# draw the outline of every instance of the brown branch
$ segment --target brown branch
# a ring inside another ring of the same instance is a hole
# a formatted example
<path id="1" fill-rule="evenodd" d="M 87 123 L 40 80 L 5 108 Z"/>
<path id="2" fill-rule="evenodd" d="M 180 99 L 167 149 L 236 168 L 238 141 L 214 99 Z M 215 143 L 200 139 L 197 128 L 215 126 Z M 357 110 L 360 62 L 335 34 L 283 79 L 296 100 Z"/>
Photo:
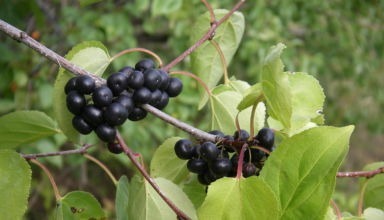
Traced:
<path id="1" fill-rule="evenodd" d="M 206 41 L 213 38 L 215 32 L 218 27 L 224 22 L 240 8 L 245 2 L 245 0 L 240 0 L 227 14 L 222 17 L 219 21 L 212 23 L 209 29 L 199 40 L 177 57 L 168 64 L 162 68 L 164 70 L 168 72 L 171 68 L 183 60 L 189 55 L 196 49 Z"/>
<path id="2" fill-rule="evenodd" d="M 159 195 L 168 206 L 175 212 L 179 220 L 180 219 L 186 220 L 190 219 L 187 215 L 174 204 L 169 198 L 165 196 L 159 187 L 153 179 L 152 179 L 144 168 L 136 158 L 135 154 L 126 144 L 119 133 L 117 135 L 117 140 L 121 147 L 123 148 L 124 152 L 139 171 L 141 174 L 145 179 L 153 188 Z"/>
<path id="3" fill-rule="evenodd" d="M 358 171 L 342 172 L 338 172 L 336 176 L 339 177 L 360 177 L 371 178 L 378 174 L 384 173 L 384 167 L 381 167 L 375 170 L 367 171 Z"/>
<path id="4" fill-rule="evenodd" d="M 46 166 L 35 159 L 31 159 L 30 161 L 38 166 L 45 172 L 49 179 L 55 194 L 56 201 L 59 201 L 61 198 L 57 185 L 52 175 Z"/>
<path id="5" fill-rule="evenodd" d="M 84 144 L 81 148 L 77 149 L 69 150 L 54 152 L 45 153 L 31 154 L 21 154 L 22 157 L 29 160 L 31 159 L 35 159 L 41 157 L 61 156 L 76 154 L 83 154 L 87 152 L 87 150 L 93 145 Z"/>

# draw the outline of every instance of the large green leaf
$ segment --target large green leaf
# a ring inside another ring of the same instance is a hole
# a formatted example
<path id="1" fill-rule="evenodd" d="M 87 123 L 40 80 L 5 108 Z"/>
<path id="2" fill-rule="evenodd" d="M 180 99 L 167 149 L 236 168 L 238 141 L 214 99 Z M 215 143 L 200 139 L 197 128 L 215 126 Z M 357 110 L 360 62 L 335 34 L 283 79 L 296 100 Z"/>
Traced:
<path id="1" fill-rule="evenodd" d="M 70 219 L 76 220 L 89 219 L 105 219 L 105 214 L 100 204 L 95 197 L 91 194 L 87 192 L 79 191 L 74 191 L 67 194 L 58 202 L 57 211 L 56 215 L 57 219 L 61 219 L 65 220 Z"/>
<path id="2" fill-rule="evenodd" d="M 109 64 L 110 62 L 110 57 L 107 50 L 104 45 L 99 42 L 95 41 L 89 41 L 78 44 L 64 57 L 74 64 L 79 66 L 88 71 L 98 76 L 101 76 Z M 60 68 L 55 82 L 54 89 L 54 106 L 53 106 L 56 119 L 58 122 L 59 126 L 65 135 L 71 140 L 75 142 L 79 142 L 79 133 L 73 128 L 71 123 L 73 116 L 67 109 L 66 104 L 66 96 L 64 92 L 64 87 L 68 80 L 74 76 L 69 73 L 62 68 Z"/>
<path id="3" fill-rule="evenodd" d="M 363 215 L 365 219 L 366 220 L 383 220 L 384 218 L 384 211 L 380 209 L 372 208 L 368 208 L 364 210 Z"/>
<path id="4" fill-rule="evenodd" d="M 364 180 L 368 182 L 367 183 L 364 196 L 364 206 L 367 207 L 371 207 L 380 209 L 384 210 L 384 176 L 382 173 L 371 178 Z M 384 162 L 377 162 L 375 163 L 369 164 L 364 167 L 364 171 L 374 170 L 384 166 Z"/>
<path id="5" fill-rule="evenodd" d="M 55 122 L 48 116 L 45 113 L 37 111 L 17 111 L 5 115 L 0 118 L 0 148 L 14 148 L 22 144 L 29 143 L 33 142 L 37 140 L 60 132 Z"/>
<path id="6" fill-rule="evenodd" d="M 178 0 L 153 0 L 153 1 L 151 5 L 151 11 L 154 16 L 163 14 L 164 15 L 168 14 L 175 11 L 179 10 L 182 5 L 182 2 L 184 1 Z"/>
<path id="7" fill-rule="evenodd" d="M 182 160 L 177 157 L 174 151 L 174 146 L 176 142 L 181 139 L 178 137 L 174 137 L 166 140 L 163 144 L 158 147 L 153 156 L 151 162 L 150 166 L 151 176 L 156 177 L 162 177 L 174 182 L 174 183 L 178 184 L 186 178 L 190 174 L 186 167 L 187 160 Z"/>
<path id="8" fill-rule="evenodd" d="M 116 217 L 117 220 L 124 220 L 127 218 L 128 214 L 128 205 L 127 205 L 129 201 L 129 184 L 128 179 L 126 176 L 122 176 L 119 180 L 117 186 L 115 203 Z"/>
<path id="9" fill-rule="evenodd" d="M 277 148 L 271 155 L 266 162 L 261 172 L 261 176 L 271 187 L 280 200 L 282 211 L 282 219 L 323 219 L 329 206 L 329 202 L 335 186 L 336 173 L 340 165 L 348 150 L 349 140 L 351 134 L 353 130 L 353 126 L 349 126 L 340 128 L 323 126 L 325 127 L 316 127 L 302 132 L 289 138 L 283 140 Z"/>
<path id="10" fill-rule="evenodd" d="M 237 108 L 240 112 L 241 111 L 249 107 L 254 105 L 254 104 L 259 102 L 263 100 L 263 95 L 261 83 L 258 83 L 250 87 L 245 91 L 244 96 L 244 97 L 238 105 Z"/>
<path id="11" fill-rule="evenodd" d="M 13 151 L 9 150 L 0 150 L 0 219 L 9 220 L 17 219 L 21 219 L 23 215 L 27 208 L 29 191 L 31 182 L 31 171 L 30 167 L 26 161 L 17 153 Z"/>
<path id="12" fill-rule="evenodd" d="M 186 183 L 182 185 L 182 188 L 195 207 L 196 208 L 200 207 L 204 200 L 206 195 L 206 186 L 198 182 L 197 175 L 194 174 L 190 180 Z"/>
<path id="13" fill-rule="evenodd" d="M 161 198 L 148 182 L 143 180 L 140 176 L 134 176 L 131 181 L 129 191 L 128 207 L 128 216 L 126 216 L 126 219 L 144 220 L 163 220 L 176 219 L 176 214 L 170 208 Z M 197 219 L 195 208 L 191 202 L 182 190 L 176 185 L 170 181 L 160 177 L 153 180 L 157 183 L 157 184 L 163 193 L 181 210 L 185 213 L 192 219 Z"/>
<path id="14" fill-rule="evenodd" d="M 220 220 L 224 219 L 228 220 L 235 219 L 249 220 L 260 219 L 266 219 L 270 220 L 279 219 L 280 213 L 279 203 L 271 189 L 262 179 L 255 177 L 248 178 L 243 178 L 239 179 L 235 178 L 223 178 L 216 181 L 209 186 L 207 196 L 203 204 L 198 210 L 198 216 L 200 220 Z"/>
<path id="15" fill-rule="evenodd" d="M 191 54 L 191 59 L 192 71 L 205 82 L 210 89 L 216 86 L 219 81 L 222 77 L 224 72 L 223 66 L 218 53 L 213 45 L 208 40 Z M 213 40 L 217 42 L 221 49 L 228 65 L 229 64 L 239 45 L 244 32 L 244 16 L 239 12 L 235 12 L 230 18 L 217 28 Z M 191 42 L 194 43 L 206 33 L 210 27 L 210 18 L 208 12 L 198 18 L 191 33 Z M 208 97 L 204 90 L 201 87 L 200 92 L 202 98 L 199 104 L 199 108 L 201 108 L 206 104 Z M 219 19 L 229 12 L 228 10 L 220 9 L 216 9 L 214 12 L 217 20 Z"/>

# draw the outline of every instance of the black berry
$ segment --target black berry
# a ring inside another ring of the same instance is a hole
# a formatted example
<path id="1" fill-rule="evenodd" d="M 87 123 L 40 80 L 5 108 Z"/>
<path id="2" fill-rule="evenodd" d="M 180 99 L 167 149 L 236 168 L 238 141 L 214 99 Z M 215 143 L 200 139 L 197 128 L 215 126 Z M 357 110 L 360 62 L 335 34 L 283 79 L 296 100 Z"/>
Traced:
<path id="1" fill-rule="evenodd" d="M 181 81 L 177 78 L 170 78 L 169 84 L 166 90 L 167 94 L 168 92 L 169 97 L 174 97 L 178 96 L 181 92 L 183 88 L 183 85 Z"/>
<path id="2" fill-rule="evenodd" d="M 88 105 L 86 106 L 85 106 L 83 111 L 82 116 L 87 123 L 94 127 L 96 127 L 103 122 L 103 111 L 95 106 L 93 105 Z"/>
<path id="3" fill-rule="evenodd" d="M 216 146 L 214 143 L 210 142 L 204 142 L 201 146 L 199 153 L 202 158 L 208 161 L 212 161 L 216 159 L 218 156 L 220 152 L 220 151 Z"/>
<path id="4" fill-rule="evenodd" d="M 134 107 L 134 103 L 132 99 L 129 95 L 127 95 L 123 94 L 119 96 L 115 101 L 115 102 L 119 103 L 124 106 L 128 113 L 129 115 L 130 111 L 131 113 Z"/>
<path id="5" fill-rule="evenodd" d="M 144 86 L 153 91 L 159 88 L 161 83 L 161 79 L 162 79 L 158 70 L 154 69 L 148 69 L 143 73 L 144 75 Z"/>
<path id="6" fill-rule="evenodd" d="M 207 132 L 209 133 L 216 136 L 223 137 L 226 135 L 222 132 L 218 130 L 214 130 Z"/>
<path id="7" fill-rule="evenodd" d="M 83 94 L 90 94 L 94 91 L 95 87 L 95 81 L 92 77 L 85 75 L 80 75 L 82 76 L 78 76 L 76 82 L 76 90 Z"/>
<path id="8" fill-rule="evenodd" d="M 260 146 L 261 146 L 269 150 L 271 150 L 274 144 L 274 133 L 272 129 L 266 128 L 262 128 L 258 133 L 255 138 L 259 141 Z"/>
<path id="9" fill-rule="evenodd" d="M 144 119 L 147 115 L 147 111 L 140 107 L 134 107 L 130 114 L 128 115 L 128 119 L 132 121 L 138 121 Z"/>
<path id="10" fill-rule="evenodd" d="M 208 166 L 207 162 L 202 159 L 194 158 L 196 159 L 192 159 L 188 160 L 187 165 L 187 169 L 191 172 L 199 174 L 203 174 L 208 168 Z"/>
<path id="11" fill-rule="evenodd" d="M 69 92 L 66 98 L 66 103 L 68 110 L 72 113 L 76 115 L 80 115 L 82 112 L 82 111 L 86 104 L 86 101 L 84 96 L 76 91 L 73 91 Z"/>
<path id="12" fill-rule="evenodd" d="M 79 133 L 84 134 L 88 134 L 92 132 L 92 126 L 87 123 L 81 116 L 75 116 L 72 120 L 72 124 L 73 126 Z"/>
<path id="13" fill-rule="evenodd" d="M 135 103 L 144 104 L 149 102 L 151 98 L 151 94 L 152 94 L 150 90 L 149 89 L 145 87 L 140 87 L 142 88 L 136 89 L 133 93 L 133 97 L 132 95 L 133 100 Z"/>
<path id="14" fill-rule="evenodd" d="M 243 166 L 242 171 L 243 177 L 245 177 L 246 178 L 256 174 L 257 169 L 255 165 L 252 163 L 244 163 Z"/>
<path id="15" fill-rule="evenodd" d="M 92 98 L 95 105 L 99 107 L 103 107 L 108 105 L 112 103 L 113 94 L 111 90 L 106 86 L 101 86 L 97 88 L 96 88 L 93 94 L 92 93 Z"/>
<path id="16" fill-rule="evenodd" d="M 136 62 L 135 69 L 140 71 L 144 71 L 148 69 L 152 69 L 155 68 L 155 64 L 153 60 L 149 59 L 144 59 L 142 60 L 137 63 Z"/>
<path id="17" fill-rule="evenodd" d="M 186 139 L 181 139 L 175 143 L 174 149 L 177 156 L 178 157 L 181 159 L 186 159 L 184 160 L 191 159 L 194 155 L 194 150 L 195 150 L 192 142 Z"/>
<path id="18" fill-rule="evenodd" d="M 168 73 L 163 70 L 159 69 L 161 70 L 158 70 L 160 75 L 161 81 L 159 88 L 159 89 L 164 90 L 168 87 L 170 81 L 170 77 L 169 77 Z"/>
<path id="19" fill-rule="evenodd" d="M 220 176 L 224 176 L 228 174 L 232 169 L 232 164 L 230 160 L 231 159 L 225 158 L 219 158 L 217 159 L 211 163 L 210 167 L 212 172 L 217 175 Z"/>
<path id="20" fill-rule="evenodd" d="M 151 93 L 151 97 L 149 103 L 150 105 L 155 106 L 161 101 L 163 91 L 162 93 L 161 91 L 157 89 L 158 90 L 156 90 Z"/>
<path id="21" fill-rule="evenodd" d="M 234 135 L 234 139 L 240 141 L 247 141 L 250 136 L 248 132 L 245 130 L 242 129 L 240 130 L 235 131 Z"/>
<path id="22" fill-rule="evenodd" d="M 105 142 L 113 142 L 115 140 L 116 134 L 116 129 L 113 127 L 109 125 L 105 124 L 100 124 L 95 130 L 95 132 L 100 139 Z"/>
<path id="23" fill-rule="evenodd" d="M 161 98 L 155 103 L 153 103 L 153 106 L 160 110 L 166 107 L 169 101 L 169 97 L 167 93 L 166 92 L 162 92 Z"/>
<path id="24" fill-rule="evenodd" d="M 127 88 L 128 84 L 128 77 L 126 74 L 119 72 L 115 73 L 114 73 L 107 78 L 107 84 L 115 96 L 119 95 L 121 93 Z"/>
<path id="25" fill-rule="evenodd" d="M 72 91 L 76 90 L 76 85 L 77 77 L 74 77 L 69 80 L 68 81 L 65 86 L 64 91 L 65 89 L 65 94 L 67 94 Z"/>
<path id="26" fill-rule="evenodd" d="M 144 83 L 144 76 L 142 72 L 138 71 L 135 71 L 131 73 L 128 78 L 128 87 L 132 88 L 133 89 L 137 89 L 142 87 Z"/>
<path id="27" fill-rule="evenodd" d="M 124 67 L 117 72 L 119 72 L 123 73 L 127 76 L 129 76 L 134 70 L 134 68 L 130 66 L 125 66 L 127 67 Z"/>
<path id="28" fill-rule="evenodd" d="M 107 147 L 110 152 L 115 154 L 119 154 L 123 152 L 123 148 L 121 146 L 118 142 L 109 142 L 111 143 L 107 143 Z"/>
<path id="29" fill-rule="evenodd" d="M 124 123 L 128 116 L 128 112 L 126 108 L 121 104 L 117 102 L 114 102 L 106 107 L 106 108 L 103 115 L 105 120 L 109 125 L 113 126 L 120 125 Z"/>
<path id="30" fill-rule="evenodd" d="M 258 162 L 262 160 L 266 154 L 262 151 L 258 149 L 250 148 L 251 149 L 247 149 L 244 153 L 244 161 L 249 162 L 249 161 L 254 162 Z"/>

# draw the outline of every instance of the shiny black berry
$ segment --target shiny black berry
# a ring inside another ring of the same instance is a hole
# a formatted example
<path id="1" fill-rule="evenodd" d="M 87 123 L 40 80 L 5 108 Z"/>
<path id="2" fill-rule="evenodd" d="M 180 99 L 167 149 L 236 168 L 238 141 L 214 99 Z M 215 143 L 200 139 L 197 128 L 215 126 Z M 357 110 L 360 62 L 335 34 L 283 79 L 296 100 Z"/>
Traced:
<path id="1" fill-rule="evenodd" d="M 106 107 L 106 108 L 103 115 L 104 117 L 104 119 L 109 125 L 114 126 L 123 124 L 126 120 L 128 116 L 128 112 L 126 108 L 121 104 L 117 102 L 114 102 Z"/>
<path id="2" fill-rule="evenodd" d="M 147 115 L 147 111 L 140 107 L 134 107 L 130 114 L 128 115 L 128 119 L 132 121 L 138 121 L 144 119 Z"/>
<path id="3" fill-rule="evenodd" d="M 196 158 L 188 160 L 187 165 L 187 169 L 191 172 L 199 174 L 203 174 L 208 169 L 208 165 L 207 162 L 202 159 Z"/>
<path id="4" fill-rule="evenodd" d="M 109 142 L 111 143 L 107 143 L 107 147 L 110 152 L 115 154 L 119 154 L 123 152 L 123 148 L 121 146 L 118 142 Z"/>
<path id="5" fill-rule="evenodd" d="M 82 116 L 87 123 L 94 127 L 96 127 L 103 122 L 103 111 L 97 107 L 93 105 L 88 105 L 84 107 L 83 111 Z"/>
<path id="6" fill-rule="evenodd" d="M 211 163 L 210 167 L 212 172 L 217 175 L 220 176 L 224 176 L 228 174 L 232 169 L 232 164 L 230 160 L 231 159 L 225 158 L 218 158 Z"/>
<path id="7" fill-rule="evenodd" d="M 74 77 L 69 80 L 68 81 L 65 86 L 64 91 L 65 89 L 65 94 L 67 94 L 72 91 L 76 90 L 76 85 L 77 77 Z"/>
<path id="8" fill-rule="evenodd" d="M 161 82 L 159 88 L 160 90 L 164 90 L 168 87 L 170 80 L 169 74 L 163 70 L 159 69 L 161 70 L 158 70 L 160 74 Z"/>
<path id="9" fill-rule="evenodd" d="M 258 162 L 262 160 L 266 154 L 262 151 L 258 149 L 250 148 L 251 149 L 247 149 L 244 153 L 244 161 L 249 162 Z"/>
<path id="10" fill-rule="evenodd" d="M 86 101 L 85 96 L 76 91 L 72 91 L 70 92 L 69 92 L 66 98 L 66 104 L 69 111 L 75 115 L 80 115 L 82 112 L 86 104 Z"/>
<path id="11" fill-rule="evenodd" d="M 170 78 L 169 84 L 166 90 L 167 94 L 168 92 L 169 97 L 174 97 L 178 96 L 181 92 L 183 88 L 183 85 L 181 81 L 177 78 Z"/>
<path id="12" fill-rule="evenodd" d="M 132 97 L 134 102 L 137 103 L 141 104 L 145 104 L 149 102 L 151 98 L 151 94 L 152 94 L 150 90 L 149 89 L 145 87 L 140 87 L 142 88 L 137 89 L 133 92 L 133 96 Z"/>
<path id="13" fill-rule="evenodd" d="M 219 155 L 220 151 L 214 143 L 210 142 L 205 142 L 202 144 L 201 145 L 199 153 L 201 157 L 207 161 L 212 161 L 216 159 L 217 159 L 218 155 Z"/>
<path id="14" fill-rule="evenodd" d="M 109 125 L 105 124 L 100 124 L 95 130 L 95 132 L 100 139 L 105 142 L 113 142 L 115 140 L 116 134 L 116 129 L 113 127 Z"/>
<path id="15" fill-rule="evenodd" d="M 245 177 L 246 178 L 256 174 L 257 169 L 255 165 L 252 163 L 245 163 L 243 164 L 242 173 L 243 177 Z"/>
<path id="16" fill-rule="evenodd" d="M 248 132 L 246 130 L 240 129 L 242 130 L 236 130 L 233 136 L 234 136 L 234 139 L 240 141 L 247 141 L 250 136 Z"/>
<path id="17" fill-rule="evenodd" d="M 114 73 L 107 78 L 107 84 L 115 96 L 119 95 L 121 93 L 127 88 L 128 84 L 128 77 L 126 74 L 119 72 L 115 73 Z"/>
<path id="18" fill-rule="evenodd" d="M 124 67 L 117 72 L 119 72 L 123 73 L 127 76 L 129 76 L 134 70 L 134 68 L 130 66 L 125 66 L 127 67 Z"/>
<path id="19" fill-rule="evenodd" d="M 148 69 L 152 69 L 155 68 L 155 64 L 153 60 L 149 59 L 144 59 L 142 60 L 137 63 L 136 62 L 135 69 L 140 71 L 144 71 Z"/>
<path id="20" fill-rule="evenodd" d="M 144 75 L 144 86 L 153 91 L 159 88 L 161 83 L 161 76 L 158 70 L 154 69 L 148 69 L 143 73 Z"/>
<path id="21" fill-rule="evenodd" d="M 129 115 L 130 111 L 131 113 L 134 107 L 134 103 L 131 96 L 129 95 L 127 95 L 123 94 L 119 96 L 115 101 L 115 102 L 119 103 L 124 106 L 128 113 Z"/>
<path id="22" fill-rule="evenodd" d="M 128 78 L 128 87 L 133 89 L 137 89 L 142 87 L 144 84 L 144 76 L 142 72 L 138 71 L 135 71 L 131 73 Z"/>
<path id="23" fill-rule="evenodd" d="M 153 103 L 153 106 L 160 110 L 166 107 L 169 102 L 169 97 L 167 93 L 166 92 L 162 92 L 161 98 L 155 103 Z"/>
<path id="24" fill-rule="evenodd" d="M 92 99 L 96 107 L 103 107 L 108 105 L 112 103 L 113 95 L 112 91 L 106 86 L 101 86 L 97 88 L 96 88 L 93 94 L 92 95 Z"/>
<path id="25" fill-rule="evenodd" d="M 151 97 L 149 103 L 150 105 L 155 106 L 159 103 L 162 97 L 162 93 L 164 92 L 161 92 L 161 91 L 157 89 L 158 90 L 156 90 L 151 93 Z"/>
<path id="26" fill-rule="evenodd" d="M 80 75 L 82 76 L 78 76 L 76 82 L 76 90 L 82 94 L 90 94 L 94 91 L 95 87 L 96 86 L 95 81 L 92 77 L 85 75 Z"/>
<path id="27" fill-rule="evenodd" d="M 178 157 L 181 159 L 186 159 L 184 160 L 191 159 L 194 155 L 194 147 L 193 143 L 189 140 L 185 139 L 181 139 L 175 143 L 174 149 L 177 156 Z"/>
<path id="28" fill-rule="evenodd" d="M 88 134 L 92 132 L 92 126 L 87 123 L 81 116 L 75 116 L 72 120 L 72 124 L 75 129 L 80 133 L 83 134 Z"/>
<path id="29" fill-rule="evenodd" d="M 271 150 L 274 144 L 274 139 L 275 139 L 273 130 L 268 128 L 262 128 L 258 133 L 255 138 L 259 141 L 260 146 L 261 146 L 269 150 Z"/>

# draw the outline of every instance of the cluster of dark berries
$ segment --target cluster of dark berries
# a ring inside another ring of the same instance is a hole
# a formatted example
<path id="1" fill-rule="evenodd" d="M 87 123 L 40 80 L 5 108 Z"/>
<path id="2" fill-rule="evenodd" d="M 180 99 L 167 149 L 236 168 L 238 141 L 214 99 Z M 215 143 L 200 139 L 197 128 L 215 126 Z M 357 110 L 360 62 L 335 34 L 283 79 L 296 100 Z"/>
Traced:
<path id="1" fill-rule="evenodd" d="M 109 76 L 106 81 L 106 85 L 96 86 L 95 80 L 92 77 L 84 75 L 75 77 L 69 80 L 65 87 L 67 109 L 74 114 L 72 122 L 74 128 L 82 134 L 88 134 L 94 131 L 100 139 L 108 143 L 109 149 L 113 144 L 117 148 L 119 147 L 114 142 L 116 135 L 116 126 L 122 125 L 127 119 L 133 121 L 137 121 L 146 117 L 147 113 L 141 106 L 143 104 L 149 104 L 159 109 L 165 108 L 171 97 L 175 97 L 181 93 L 183 86 L 181 81 L 177 78 L 170 77 L 167 72 L 155 68 L 155 63 L 149 59 L 144 59 L 135 64 L 135 68 L 128 66 Z"/>
<path id="2" fill-rule="evenodd" d="M 223 140 L 217 143 L 209 142 L 203 142 L 194 144 L 190 140 L 182 139 L 176 142 L 174 149 L 177 156 L 181 159 L 188 160 L 187 167 L 189 171 L 198 175 L 198 181 L 202 184 L 207 185 L 216 180 L 225 176 L 230 177 L 235 177 L 237 174 L 237 168 L 239 161 L 239 154 L 244 143 L 247 143 L 249 147 L 245 150 L 242 165 L 242 173 L 243 177 L 249 177 L 254 175 L 258 175 L 263 166 L 264 163 L 268 156 L 268 154 L 256 147 L 261 147 L 270 152 L 273 150 L 274 142 L 274 132 L 268 128 L 262 128 L 255 137 L 251 137 L 247 131 L 243 130 L 236 131 L 233 136 L 223 134 L 222 132 L 217 130 L 209 132 L 210 133 L 220 137 Z"/>

